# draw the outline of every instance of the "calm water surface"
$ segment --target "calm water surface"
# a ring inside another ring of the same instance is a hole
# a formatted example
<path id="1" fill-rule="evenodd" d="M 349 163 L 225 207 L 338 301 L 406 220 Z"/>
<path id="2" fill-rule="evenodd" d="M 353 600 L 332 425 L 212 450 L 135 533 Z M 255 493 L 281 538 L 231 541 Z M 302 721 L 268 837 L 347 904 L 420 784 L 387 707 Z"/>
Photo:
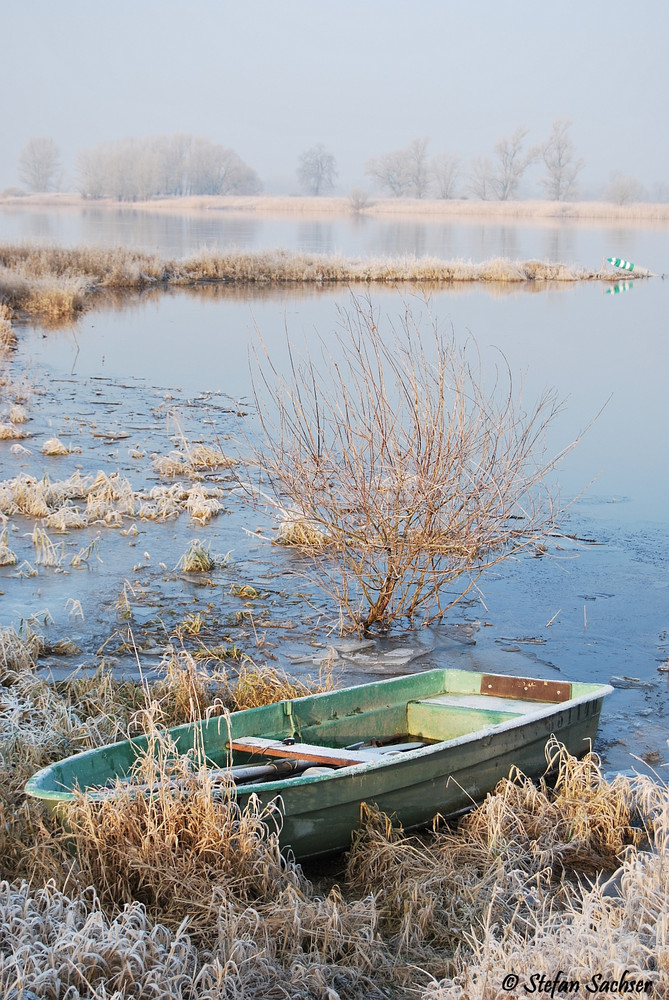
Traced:
<path id="1" fill-rule="evenodd" d="M 600 745 L 606 764 L 620 769 L 634 765 L 632 755 L 656 751 L 667 760 L 668 675 L 658 670 L 669 656 L 669 518 L 667 511 L 669 416 L 667 400 L 669 284 L 654 278 L 617 293 L 597 283 L 536 289 L 472 285 L 455 290 L 371 289 L 371 300 L 384 330 L 409 306 L 426 330 L 433 319 L 446 334 L 476 340 L 485 368 L 491 369 L 503 353 L 529 404 L 547 386 L 555 386 L 567 403 L 549 433 L 548 450 L 559 451 L 597 418 L 558 472 L 563 501 L 572 500 L 564 526 L 566 538 L 552 540 L 548 557 L 506 562 L 482 581 L 479 595 L 455 610 L 445 626 L 389 641 L 408 651 L 404 669 L 420 669 L 448 661 L 475 669 L 616 682 L 616 691 L 606 703 Z M 49 387 L 35 427 L 35 457 L 42 436 L 65 433 L 78 421 L 85 470 L 107 465 L 135 471 L 127 446 L 104 445 L 86 435 L 94 416 L 129 428 L 133 446 L 168 451 L 172 416 L 193 439 L 237 433 L 230 411 L 247 405 L 250 393 L 248 354 L 259 332 L 275 358 L 285 357 L 285 333 L 298 348 L 315 352 L 320 341 L 331 344 L 351 299 L 349 290 L 211 290 L 136 295 L 89 312 L 68 331 L 24 330 L 19 363 Z M 290 555 L 248 538 L 256 522 L 239 510 L 195 533 L 191 525 L 159 529 L 138 544 L 160 551 L 165 562 L 174 565 L 186 538 L 201 533 L 218 553 L 234 550 L 239 578 L 264 583 L 291 570 Z M 560 229 L 555 254 L 546 250 L 555 234 L 540 227 L 517 227 L 508 256 L 578 259 L 621 253 L 661 271 L 667 232 Z M 277 245 L 355 253 L 400 252 L 362 226 L 355 234 L 353 223 L 323 223 L 323 231 L 276 223 L 286 235 L 281 242 L 269 223 L 254 220 L 238 225 L 253 231 L 246 246 L 277 238 Z M 91 617 L 80 629 L 80 645 L 91 647 L 106 634 L 100 617 L 110 612 L 109 596 L 131 572 L 137 551 L 121 557 L 106 540 L 102 566 L 67 580 L 70 596 L 80 596 Z M 422 240 L 430 253 L 481 259 L 503 252 L 503 227 L 462 227 L 449 237 L 445 227 L 423 226 L 421 234 L 399 225 L 397 246 L 414 253 Z M 130 242 L 172 253 L 193 249 L 202 235 L 200 219 L 178 240 L 165 217 L 137 214 L 136 227 L 121 235 L 128 214 L 122 212 L 95 242 Z M 48 601 L 58 629 L 67 630 L 61 579 L 16 580 L 3 570 L 2 616 L 9 620 Z M 55 470 L 52 460 L 18 458 L 3 451 L 3 477 L 31 470 L 65 475 L 74 458 Z M 349 658 L 347 681 L 388 674 L 380 641 L 376 658 Z M 49 221 L 53 232 L 33 235 L 71 243 L 83 238 L 57 215 Z M 288 648 L 310 667 L 313 648 L 294 634 Z M 164 441 L 155 440 L 156 418 L 165 422 Z M 214 219 L 211 241 L 222 240 L 219 220 Z M 222 602 L 231 583 L 220 580 Z"/>
<path id="2" fill-rule="evenodd" d="M 0 208 L 0 241 L 37 241 L 62 244 L 123 245 L 171 256 L 189 255 L 203 247 L 234 248 L 253 250 L 280 248 L 352 257 L 410 255 L 481 261 L 497 257 L 526 260 L 534 258 L 597 269 L 605 256 L 625 256 L 657 273 L 669 271 L 669 228 L 662 225 L 641 227 L 613 222 L 594 226 L 588 223 L 571 221 L 509 223 L 505 222 L 424 220 L 356 215 L 318 219 L 302 216 L 267 217 L 216 210 L 193 215 L 140 211 L 129 208 L 103 209 L 92 207 L 39 210 L 17 206 Z"/>

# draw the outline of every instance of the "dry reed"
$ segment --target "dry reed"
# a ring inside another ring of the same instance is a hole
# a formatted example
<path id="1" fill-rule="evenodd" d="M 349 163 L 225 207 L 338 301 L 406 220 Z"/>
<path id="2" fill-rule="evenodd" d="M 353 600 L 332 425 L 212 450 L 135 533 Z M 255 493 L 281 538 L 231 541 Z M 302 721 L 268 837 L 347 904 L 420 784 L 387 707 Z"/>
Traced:
<path id="1" fill-rule="evenodd" d="M 464 261 L 446 261 L 435 258 L 383 258 L 363 260 L 280 250 L 223 252 L 204 250 L 190 258 L 178 260 L 161 260 L 157 256 L 123 248 L 63 248 L 52 245 L 0 245 L 0 294 L 9 309 L 38 313 L 55 322 L 76 315 L 101 289 L 133 289 L 172 285 L 187 286 L 212 283 L 264 285 L 306 283 L 451 283 L 474 282 L 520 283 L 552 281 L 615 280 L 618 276 L 610 270 L 575 269 L 562 264 L 497 259 L 477 264 Z"/>
<path id="2" fill-rule="evenodd" d="M 626 807 L 635 800 L 642 815 L 655 814 L 646 821 L 651 843 L 646 851 L 631 845 L 619 853 L 615 877 L 560 883 L 558 891 L 540 898 L 534 885 L 527 887 L 534 897 L 534 906 L 526 907 L 522 918 L 496 924 L 492 906 L 484 910 L 482 919 L 471 929 L 448 978 L 433 979 L 423 994 L 424 1000 L 459 1000 L 465 996 L 474 1000 L 503 995 L 502 981 L 510 972 L 517 978 L 511 996 L 525 995 L 543 974 L 545 981 L 556 981 L 556 992 L 568 992 L 570 983 L 578 983 L 590 992 L 638 992 L 665 997 L 669 988 L 669 858 L 667 851 L 669 836 L 669 789 L 647 778 L 638 778 L 624 790 L 620 781 L 617 794 L 625 793 Z M 584 806 L 610 823 L 615 820 L 616 808 L 611 801 L 600 813 L 602 791 L 613 799 L 615 793 L 597 780 L 594 801 L 583 793 L 592 780 L 589 771 L 580 776 L 574 767 L 556 801 L 559 805 L 561 796 L 577 793 L 566 808 L 582 831 L 578 811 Z M 601 832 L 593 829 L 593 862 L 601 852 Z M 549 832 L 548 841 L 553 848 L 557 839 Z"/>
<path id="3" fill-rule="evenodd" d="M 28 438 L 32 436 L 30 433 L 16 426 L 15 423 L 9 422 L 0 422 L 0 440 L 15 440 Z"/>
<path id="4" fill-rule="evenodd" d="M 548 764 L 559 772 L 554 788 L 512 775 L 454 830 L 441 826 L 432 834 L 409 838 L 372 810 L 350 853 L 344 889 L 315 890 L 297 864 L 279 854 L 277 836 L 280 814 L 255 802 L 241 810 L 229 786 L 206 772 L 197 751 L 181 758 L 154 721 L 166 726 L 203 711 L 252 705 L 306 693 L 303 685 L 246 661 L 231 672 L 208 671 L 184 651 L 170 653 L 162 680 L 151 689 L 114 680 L 109 670 L 50 684 L 34 674 L 43 641 L 34 633 L 0 632 L 0 855 L 5 882 L 0 884 L 0 991 L 31 990 L 38 996 L 115 998 L 156 994 L 171 1000 L 259 1000 L 266 997 L 368 1000 L 416 997 L 426 1000 L 486 1000 L 503 995 L 501 979 L 513 971 L 522 986 L 536 972 L 589 981 L 594 973 L 613 979 L 625 968 L 662 996 L 669 986 L 669 864 L 669 789 L 649 779 L 607 781 L 594 754 L 578 763 L 554 741 L 548 748 Z M 22 794 L 23 781 L 38 767 L 81 748 L 108 743 L 124 731 L 149 733 L 150 752 L 138 762 L 134 781 L 155 788 L 152 795 L 138 794 L 131 781 L 121 783 L 115 796 L 98 801 L 81 796 L 71 809 L 69 846 Z M 636 843 L 642 834 L 650 839 L 649 851 Z"/>
<path id="5" fill-rule="evenodd" d="M 644 833 L 632 824 L 634 810 L 655 815 L 654 847 L 666 836 L 669 807 L 668 790 L 652 783 L 643 785 L 648 801 L 630 779 L 620 776 L 607 783 L 595 754 L 588 754 L 582 762 L 572 758 L 554 739 L 546 749 L 549 766 L 558 768 L 558 780 L 553 790 L 544 783 L 538 788 L 519 772 L 507 779 L 453 830 L 441 830 L 428 838 L 408 838 L 379 813 L 368 810 L 366 825 L 348 859 L 348 880 L 352 890 L 376 894 L 381 929 L 401 962 L 407 962 L 402 973 L 408 983 L 417 965 L 434 978 L 425 995 L 438 1000 L 467 996 L 482 998 L 498 995 L 505 972 L 519 974 L 519 981 L 529 983 L 531 972 L 565 973 L 576 963 L 591 975 L 617 962 L 623 967 L 626 954 L 635 953 L 633 969 L 645 953 L 642 973 L 656 979 L 644 941 L 652 924 L 639 936 L 643 921 L 635 916 L 636 931 L 631 931 L 629 910 L 634 891 L 628 878 L 624 898 L 602 898 L 606 875 L 592 884 L 584 877 L 617 871 L 616 885 L 628 870 L 642 869 L 656 912 L 668 878 L 665 867 L 636 846 Z M 613 938 L 597 940 L 597 929 L 579 939 L 595 912 L 605 913 Z M 632 936 L 616 956 L 622 918 Z M 494 992 L 488 992 L 491 977 L 495 981 Z"/>
<path id="6" fill-rule="evenodd" d="M 177 564 L 176 568 L 186 573 L 192 573 L 209 572 L 215 568 L 216 562 L 209 552 L 209 544 L 205 545 L 200 539 L 194 539 L 190 542 L 186 551 L 180 558 Z"/>
<path id="7" fill-rule="evenodd" d="M 17 555 L 7 546 L 8 538 L 8 528 L 6 525 L 0 532 L 0 566 L 15 565 L 17 561 Z"/>
<path id="8" fill-rule="evenodd" d="M 16 336 L 12 328 L 12 311 L 8 305 L 4 302 L 0 300 L 0 360 L 2 360 L 16 344 Z"/>
<path id="9" fill-rule="evenodd" d="M 15 404 L 10 407 L 9 414 L 9 421 L 12 423 L 25 423 L 30 419 L 24 407 L 18 404 Z"/>
<path id="10" fill-rule="evenodd" d="M 109 475 L 101 471 L 95 477 L 83 476 L 78 472 L 63 480 L 52 481 L 46 476 L 41 479 L 24 475 L 0 482 L 0 516 L 8 517 L 18 515 L 43 520 L 46 527 L 62 532 L 93 525 L 120 526 L 128 519 L 135 518 L 162 521 L 188 512 L 193 519 L 203 524 L 224 509 L 221 500 L 224 491 L 219 487 L 207 487 L 200 484 L 186 488 L 180 483 L 169 486 L 155 486 L 149 492 L 135 491 L 129 481 L 118 473 Z M 55 445 L 54 440 L 49 445 L 49 454 L 68 454 L 78 450 Z"/>
<path id="11" fill-rule="evenodd" d="M 178 476 L 188 476 L 193 477 L 204 471 L 231 467 L 236 464 L 234 459 L 226 455 L 218 448 L 203 444 L 191 445 L 184 441 L 184 450 L 175 450 L 165 456 L 156 456 L 153 460 L 154 469 L 160 475 L 169 477 Z"/>
<path id="12" fill-rule="evenodd" d="M 599 221 L 606 222 L 666 223 L 669 219 L 669 207 L 666 203 L 632 202 L 624 205 L 603 201 L 558 202 L 532 199 L 499 201 L 471 199 L 426 199 L 385 197 L 374 194 L 358 211 L 374 216 L 411 216 L 441 219 L 503 219 L 529 221 L 552 220 L 591 223 Z M 250 196 L 186 196 L 135 202 L 132 206 L 133 211 L 198 214 L 224 210 L 227 216 L 252 214 L 261 217 L 295 215 L 314 216 L 351 215 L 351 196 L 287 196 L 262 194 Z M 60 195 L 57 202 L 81 206 L 81 198 L 71 195 Z M 96 206 L 118 212 L 118 202 L 111 200 L 96 201 Z M 32 195 L 31 200 L 39 204 L 53 204 L 53 195 L 46 199 Z"/>
<path id="13" fill-rule="evenodd" d="M 49 438 L 43 444 L 41 450 L 43 455 L 50 456 L 59 456 L 68 455 L 74 453 L 81 453 L 81 448 L 71 446 L 67 446 L 57 438 Z"/>

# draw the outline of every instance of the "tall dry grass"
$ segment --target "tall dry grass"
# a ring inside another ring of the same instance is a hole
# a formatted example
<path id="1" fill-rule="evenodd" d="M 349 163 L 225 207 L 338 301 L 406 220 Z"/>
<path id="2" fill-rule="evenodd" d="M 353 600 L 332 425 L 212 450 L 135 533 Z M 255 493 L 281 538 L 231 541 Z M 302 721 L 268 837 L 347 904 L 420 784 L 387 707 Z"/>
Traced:
<path id="1" fill-rule="evenodd" d="M 84 277 L 52 273 L 36 274 L 30 272 L 26 273 L 15 266 L 0 266 L 0 298 L 13 310 L 23 310 L 30 313 L 39 313 L 52 320 L 58 320 L 71 317 L 84 308 L 86 295 L 90 289 Z"/>
<path id="2" fill-rule="evenodd" d="M 602 201 L 558 202 L 540 199 L 498 201 L 473 199 L 425 199 L 388 197 L 366 193 L 365 204 L 358 208 L 352 196 L 288 196 L 265 194 L 254 195 L 188 196 L 133 202 L 131 210 L 195 215 L 225 210 L 227 216 L 252 214 L 263 217 L 294 215 L 319 216 L 349 215 L 354 211 L 374 216 L 408 216 L 446 219 L 489 218 L 527 221 L 556 220 L 583 221 L 589 224 L 599 221 L 628 221 L 636 223 L 666 223 L 669 219 L 668 203 L 634 202 L 624 204 Z M 88 203 L 76 195 L 66 194 L 21 196 L 21 205 L 79 207 Z M 96 208 L 118 212 L 118 201 L 111 199 L 95 200 Z M 5 201 L 17 201 L 8 196 Z"/>
<path id="3" fill-rule="evenodd" d="M 7 358 L 10 349 L 16 346 L 16 336 L 11 325 L 12 312 L 9 306 L 4 302 L 0 301 L 0 363 Z"/>
<path id="4" fill-rule="evenodd" d="M 148 996 L 253 1000 L 269 997 L 355 1000 L 400 998 L 489 1000 L 502 995 L 501 980 L 509 972 L 528 978 L 535 971 L 589 979 L 595 972 L 613 978 L 623 967 L 651 982 L 657 997 L 669 989 L 668 907 L 669 789 L 656 781 L 605 778 L 594 754 L 579 763 L 553 742 L 548 763 L 559 772 L 556 784 L 537 787 L 516 773 L 455 827 L 440 825 L 435 833 L 408 837 L 385 817 L 369 809 L 338 886 L 314 887 L 298 864 L 278 852 L 279 813 L 253 802 L 241 810 L 227 781 L 204 770 L 200 753 L 178 756 L 162 728 L 193 714 L 304 693 L 243 663 L 239 672 L 210 674 L 188 654 L 174 651 L 161 682 L 150 691 L 132 683 L 121 684 L 105 671 L 52 684 L 36 677 L 41 637 L 0 632 L 0 856 L 5 882 L 0 883 L 0 992 L 7 997 L 14 988 L 64 1000 Z M 72 807 L 68 840 L 22 797 L 22 784 L 33 769 L 81 747 L 108 742 L 126 727 L 149 734 L 151 752 L 137 764 L 135 782 L 121 782 L 114 797 L 79 797 Z M 138 794 L 137 786 L 154 788 L 153 795 Z"/>
<path id="5" fill-rule="evenodd" d="M 430 838 L 407 837 L 385 817 L 372 811 L 348 861 L 348 880 L 353 891 L 373 893 L 377 902 L 381 932 L 398 959 L 397 975 L 409 984 L 418 967 L 427 974 L 425 1000 L 502 997 L 504 975 L 518 974 L 518 988 L 511 996 L 524 996 L 533 973 L 588 981 L 596 972 L 612 980 L 625 967 L 650 980 L 660 996 L 669 985 L 667 822 L 669 818 L 669 789 L 646 779 L 617 778 L 608 782 L 594 753 L 577 762 L 554 741 L 547 748 L 550 766 L 558 766 L 558 779 L 554 789 L 543 783 L 538 787 L 519 773 L 502 782 L 483 804 L 462 820 L 456 830 L 440 829 Z"/>
<path id="6" fill-rule="evenodd" d="M 225 509 L 220 501 L 225 491 L 220 487 L 211 487 L 198 483 L 191 485 L 176 483 L 169 487 L 160 485 L 153 487 L 148 491 L 134 489 L 128 479 L 117 472 L 108 474 L 100 470 L 96 475 L 83 475 L 78 471 L 66 479 L 51 481 L 47 475 L 41 479 L 26 474 L 0 481 L 0 516 L 9 517 L 19 515 L 44 522 L 45 528 L 63 532 L 93 525 L 118 527 L 130 519 L 164 521 L 188 513 L 194 521 L 203 524 Z M 3 435 L 4 424 L 0 423 L 0 439 Z"/>
<path id="7" fill-rule="evenodd" d="M 106 671 L 51 684 L 34 676 L 42 641 L 7 630 L 0 634 L 0 864 L 6 881 L 0 884 L 0 991 L 29 990 L 40 996 L 66 998 L 158 995 L 162 997 L 266 997 L 278 989 L 281 997 L 329 996 L 382 998 L 386 994 L 369 977 L 387 959 L 377 938 L 373 899 L 346 904 L 337 890 L 317 895 L 299 867 L 279 853 L 277 834 L 280 815 L 273 806 L 262 810 L 255 801 L 242 810 L 225 780 L 217 782 L 203 770 L 197 753 L 181 758 L 154 720 L 170 726 L 211 706 L 211 677 L 188 655 L 175 655 L 163 681 L 150 691 L 140 685 L 120 684 Z M 122 784 L 116 797 L 96 802 L 81 796 L 72 809 L 66 839 L 46 818 L 38 804 L 24 800 L 22 785 L 33 770 L 83 747 L 111 741 L 127 726 L 149 734 L 152 752 L 140 762 L 135 780 L 160 790 L 150 797 L 136 794 L 132 784 Z M 277 678 L 271 684 L 267 669 L 261 685 L 253 685 L 253 702 L 261 702 L 261 692 L 281 698 L 298 691 Z M 221 676 L 214 681 L 238 703 L 249 699 L 248 683 L 241 691 L 238 677 Z"/>
<path id="8" fill-rule="evenodd" d="M 206 250 L 186 259 L 163 259 L 156 255 L 125 248 L 66 248 L 55 246 L 5 244 L 0 247 L 0 297 L 10 310 L 41 314 L 47 320 L 59 321 L 73 316 L 92 303 L 96 292 L 115 289 L 123 290 L 216 283 L 260 286 L 305 283 L 320 285 L 338 283 L 450 283 L 473 282 L 519 283 L 553 281 L 616 280 L 613 271 L 579 269 L 532 260 L 526 262 L 496 259 L 476 264 L 464 261 L 446 261 L 435 258 L 375 258 L 362 260 L 281 250 L 225 252 Z"/>
<path id="9" fill-rule="evenodd" d="M 668 843 L 669 795 L 667 787 L 645 777 L 634 780 L 627 789 L 620 783 L 616 792 L 625 794 L 626 808 L 632 800 L 645 818 L 648 841 L 642 849 L 633 844 L 612 855 L 607 869 L 620 862 L 612 878 L 602 876 L 559 883 L 555 890 L 539 898 L 535 884 L 526 882 L 525 890 L 537 901 L 529 908 L 521 903 L 507 922 L 497 921 L 493 901 L 466 936 L 466 942 L 447 977 L 432 979 L 424 993 L 424 1000 L 476 1000 L 509 994 L 502 987 L 503 978 L 512 973 L 517 979 L 511 996 L 524 996 L 543 974 L 545 981 L 561 983 L 565 993 L 569 982 L 580 983 L 579 993 L 602 991 L 616 993 L 632 992 L 634 988 L 612 985 L 622 979 L 633 980 L 638 993 L 660 997 L 668 996 L 669 986 L 669 865 Z M 570 812 L 575 825 L 582 828 L 579 808 L 592 806 L 583 794 L 588 783 L 578 782 L 580 794 L 568 801 L 557 799 L 558 808 Z M 614 836 L 614 825 L 619 807 L 610 801 L 613 811 L 595 811 L 601 821 L 606 819 Z M 601 831 L 594 836 L 593 860 L 600 855 Z M 600 782 L 597 791 L 613 799 L 612 789 L 605 790 Z"/>

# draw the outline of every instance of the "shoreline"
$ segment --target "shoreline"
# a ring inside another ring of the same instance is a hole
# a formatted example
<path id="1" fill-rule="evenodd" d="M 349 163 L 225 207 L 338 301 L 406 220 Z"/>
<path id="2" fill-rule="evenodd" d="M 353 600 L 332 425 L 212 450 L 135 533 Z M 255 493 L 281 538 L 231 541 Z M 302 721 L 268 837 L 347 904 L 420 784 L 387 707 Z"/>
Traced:
<path id="1" fill-rule="evenodd" d="M 669 224 L 669 203 L 636 202 L 622 205 L 606 202 L 557 202 L 534 200 L 496 202 L 462 199 L 408 199 L 369 196 L 367 203 L 361 206 L 353 203 L 350 196 L 315 197 L 266 195 L 244 196 L 185 196 L 158 198 L 146 201 L 122 202 L 107 198 L 91 200 L 74 193 L 53 193 L 0 196 L 0 209 L 15 208 L 62 208 L 122 211 L 162 212 L 197 215 L 217 211 L 233 214 L 283 217 L 292 215 L 319 216 L 355 216 L 377 218 L 399 217 L 461 221 L 502 220 L 512 223 L 546 222 L 587 223 L 628 222 L 637 225 Z"/>
<path id="2" fill-rule="evenodd" d="M 536 260 L 518 261 L 496 258 L 476 264 L 470 261 L 407 257 L 358 259 L 287 251 L 201 252 L 182 259 L 169 259 L 160 255 L 120 248 L 62 247 L 0 243 L 0 296 L 8 313 L 5 319 L 10 321 L 17 312 L 47 315 L 53 320 L 66 320 L 83 311 L 101 289 L 137 290 L 149 287 L 159 288 L 210 285 L 310 285 L 324 287 L 328 285 L 457 285 L 467 283 L 485 283 L 516 284 L 562 282 L 637 280 L 648 275 L 608 270 L 605 264 L 598 270 L 589 270 Z"/>

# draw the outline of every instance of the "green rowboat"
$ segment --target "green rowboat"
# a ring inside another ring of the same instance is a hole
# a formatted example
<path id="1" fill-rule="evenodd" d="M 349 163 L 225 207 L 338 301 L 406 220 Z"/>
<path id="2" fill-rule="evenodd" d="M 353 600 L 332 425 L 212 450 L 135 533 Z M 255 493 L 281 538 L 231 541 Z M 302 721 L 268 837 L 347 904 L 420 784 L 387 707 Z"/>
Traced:
<path id="1" fill-rule="evenodd" d="M 180 754 L 202 748 L 211 767 L 231 770 L 241 805 L 254 793 L 264 804 L 279 798 L 284 820 L 279 842 L 301 859 L 346 849 L 359 822 L 361 802 L 374 803 L 408 829 L 428 825 L 436 814 L 452 815 L 481 800 L 515 765 L 529 777 L 538 778 L 546 769 L 545 745 L 553 733 L 572 755 L 581 757 L 592 748 L 604 696 L 613 691 L 609 685 L 521 678 L 453 669 L 440 669 L 281 702 L 181 726 L 169 731 Z M 40 799 L 54 812 L 60 812 L 78 789 L 97 796 L 118 777 L 127 776 L 148 745 L 145 736 L 81 753 L 45 768 L 28 781 L 25 792 Z"/>

